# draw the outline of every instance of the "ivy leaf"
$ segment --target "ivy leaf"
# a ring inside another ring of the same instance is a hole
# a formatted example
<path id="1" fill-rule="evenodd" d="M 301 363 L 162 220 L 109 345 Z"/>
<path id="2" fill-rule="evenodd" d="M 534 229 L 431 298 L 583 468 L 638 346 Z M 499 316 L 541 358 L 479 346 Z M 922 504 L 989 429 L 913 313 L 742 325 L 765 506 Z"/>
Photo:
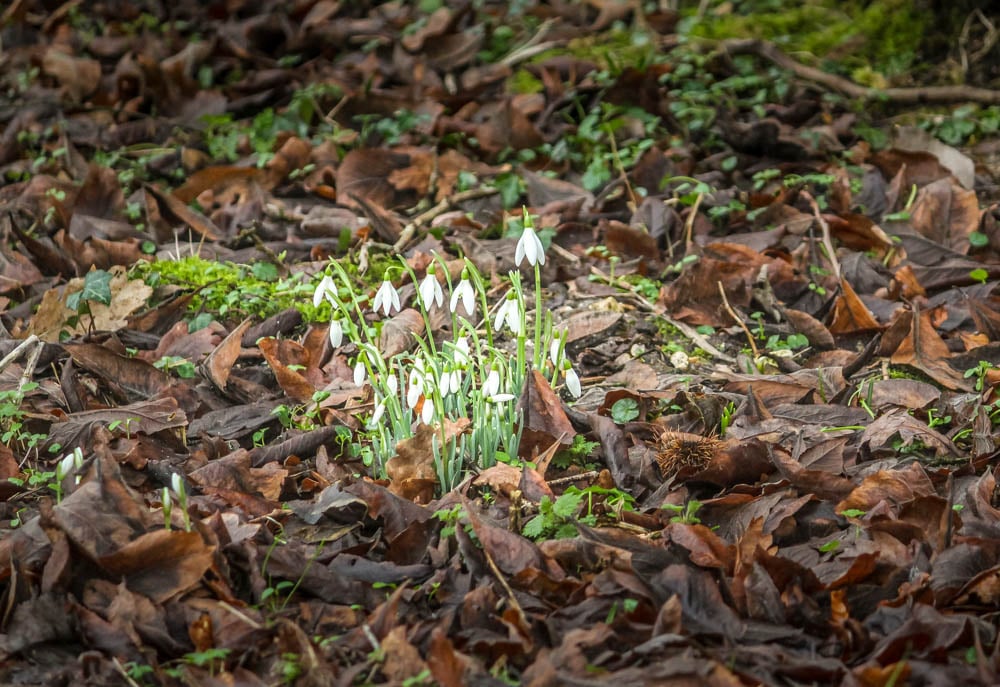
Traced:
<path id="1" fill-rule="evenodd" d="M 94 301 L 107 305 L 111 305 L 111 296 L 110 283 L 112 275 L 104 270 L 92 270 L 86 274 L 82 290 L 67 297 L 67 307 L 73 310 L 78 310 L 81 302 Z"/>

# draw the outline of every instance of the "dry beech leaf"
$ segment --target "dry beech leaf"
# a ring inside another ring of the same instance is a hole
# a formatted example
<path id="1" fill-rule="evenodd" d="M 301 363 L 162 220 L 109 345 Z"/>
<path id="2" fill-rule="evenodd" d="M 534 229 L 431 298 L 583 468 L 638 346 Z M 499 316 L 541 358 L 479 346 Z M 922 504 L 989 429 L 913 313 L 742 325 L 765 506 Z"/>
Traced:
<path id="1" fill-rule="evenodd" d="M 251 324 L 251 319 L 246 319 L 231 332 L 226 337 L 208 356 L 202 364 L 202 368 L 209 380 L 221 391 L 225 391 L 229 376 L 242 348 L 241 343 L 243 335 Z"/>

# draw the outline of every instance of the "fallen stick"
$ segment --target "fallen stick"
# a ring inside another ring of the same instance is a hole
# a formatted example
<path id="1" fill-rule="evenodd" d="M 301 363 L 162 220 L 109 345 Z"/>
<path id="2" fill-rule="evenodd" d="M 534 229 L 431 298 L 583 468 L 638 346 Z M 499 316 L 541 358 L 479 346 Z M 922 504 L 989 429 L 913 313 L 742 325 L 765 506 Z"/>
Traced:
<path id="1" fill-rule="evenodd" d="M 1000 104 L 1000 91 L 963 85 L 877 89 L 860 85 L 842 77 L 797 62 L 772 43 L 756 39 L 732 39 L 721 42 L 721 49 L 730 55 L 751 54 L 764 58 L 798 76 L 855 99 L 866 100 L 883 100 L 898 104 L 949 104 L 961 102 L 973 102 L 987 104 Z"/>

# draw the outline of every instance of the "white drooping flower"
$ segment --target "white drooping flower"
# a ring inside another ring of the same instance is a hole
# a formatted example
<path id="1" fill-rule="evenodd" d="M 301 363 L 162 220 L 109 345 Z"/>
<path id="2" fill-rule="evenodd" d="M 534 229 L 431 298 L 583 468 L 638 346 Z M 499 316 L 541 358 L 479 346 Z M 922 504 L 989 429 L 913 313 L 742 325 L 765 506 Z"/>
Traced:
<path id="1" fill-rule="evenodd" d="M 487 398 L 487 401 L 498 404 L 512 400 L 515 398 L 514 394 L 506 393 L 501 393 L 499 394 L 495 394 Z"/>
<path id="2" fill-rule="evenodd" d="M 343 326 L 338 316 L 335 316 L 331 319 L 329 331 L 329 339 L 333 348 L 338 348 L 342 345 L 344 334 Z"/>
<path id="3" fill-rule="evenodd" d="M 486 379 L 483 384 L 482 392 L 484 397 L 488 398 L 496 396 L 499 393 L 501 381 L 498 367 L 495 363 L 490 369 Z"/>
<path id="4" fill-rule="evenodd" d="M 335 284 L 329 275 L 325 275 L 316 288 L 313 295 L 313 306 L 318 308 L 324 298 L 335 305 L 334 294 L 336 290 Z"/>
<path id="5" fill-rule="evenodd" d="M 382 283 L 376 293 L 372 307 L 373 311 L 378 312 L 381 308 L 384 316 L 388 316 L 393 309 L 397 310 L 401 310 L 400 298 L 398 293 L 388 278 L 388 274 L 386 274 Z"/>
<path id="6" fill-rule="evenodd" d="M 172 474 L 171 481 L 171 487 L 174 493 L 177 494 L 183 504 L 186 494 L 183 480 L 180 475 L 180 474 L 176 472 Z"/>
<path id="7" fill-rule="evenodd" d="M 523 231 L 519 240 L 516 246 L 515 257 L 515 265 L 519 265 L 526 258 L 531 266 L 538 264 L 544 265 L 545 261 L 544 249 L 541 241 L 530 222 L 530 216 L 525 212 L 525 222 Z"/>
<path id="8" fill-rule="evenodd" d="M 365 382 L 367 375 L 367 370 L 365 360 L 359 355 L 353 370 L 353 380 L 356 386 L 361 387 Z"/>
<path id="9" fill-rule="evenodd" d="M 474 312 L 475 304 L 475 295 L 472 284 L 469 279 L 467 269 L 463 269 L 461 279 L 459 283 L 452 292 L 449 305 L 452 313 L 456 312 L 458 305 L 460 301 L 466 313 L 471 317 Z"/>
<path id="10" fill-rule="evenodd" d="M 434 264 L 432 263 L 427 268 L 426 275 L 419 285 L 418 294 L 425 310 L 430 310 L 434 303 L 440 308 L 443 304 L 443 292 L 441 286 L 436 277 Z"/>
<path id="11" fill-rule="evenodd" d="M 407 406 L 411 409 L 415 409 L 421 397 L 430 391 L 431 386 L 430 381 L 430 377 L 425 367 L 424 360 L 418 357 L 415 360 L 409 376 L 406 400 Z"/>
<path id="12" fill-rule="evenodd" d="M 370 420 L 369 422 L 369 426 L 376 426 L 386 410 L 386 399 L 382 398 L 377 402 Z"/>
<path id="13" fill-rule="evenodd" d="M 515 336 L 521 335 L 521 321 L 519 304 L 516 293 L 512 290 L 507 295 L 503 302 L 498 309 L 494 321 L 494 331 L 500 332 L 505 324 Z"/>
<path id="14" fill-rule="evenodd" d="M 425 397 L 421 409 L 420 418 L 424 425 L 430 425 L 434 418 L 435 413 L 434 404 L 430 399 Z"/>
<path id="15" fill-rule="evenodd" d="M 460 367 L 465 367 L 472 361 L 470 356 L 471 350 L 467 337 L 461 336 L 454 341 L 454 353 L 453 357 L 456 364 Z"/>
<path id="16" fill-rule="evenodd" d="M 568 361 L 565 361 L 564 374 L 564 378 L 566 387 L 574 398 L 578 398 L 581 396 L 582 392 L 580 380 L 576 372 Z"/>

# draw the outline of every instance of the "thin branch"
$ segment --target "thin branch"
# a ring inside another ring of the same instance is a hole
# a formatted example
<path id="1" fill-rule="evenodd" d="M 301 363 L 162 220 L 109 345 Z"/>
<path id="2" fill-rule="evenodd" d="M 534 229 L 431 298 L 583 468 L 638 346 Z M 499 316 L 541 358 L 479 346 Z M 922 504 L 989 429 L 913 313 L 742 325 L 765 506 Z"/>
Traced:
<path id="1" fill-rule="evenodd" d="M 435 218 L 465 201 L 491 196 L 500 192 L 494 188 L 481 187 L 454 194 L 442 200 L 436 205 L 412 219 L 403 229 L 393 248 L 393 252 L 400 253 L 413 238 L 416 232 L 432 222 Z"/>
<path id="2" fill-rule="evenodd" d="M 751 332 L 744 322 L 730 305 L 721 280 L 717 283 L 722 299 L 722 303 L 724 308 L 731 317 L 743 330 L 746 336 L 755 359 L 759 356 L 759 351 Z"/>
<path id="3" fill-rule="evenodd" d="M 800 78 L 814 82 L 830 90 L 839 92 L 849 97 L 862 100 L 884 100 L 897 104 L 949 104 L 963 102 L 973 102 L 987 104 L 1000 104 L 1000 91 L 962 85 L 910 88 L 892 88 L 880 89 L 863 86 L 844 78 L 797 62 L 770 42 L 754 39 L 736 39 L 723 41 L 720 47 L 730 55 L 751 54 L 759 56 L 794 74 Z"/>
<path id="4" fill-rule="evenodd" d="M 822 216 L 817 203 L 810 193 L 803 190 L 801 193 L 810 205 L 816 220 L 821 229 L 822 235 L 822 243 L 827 253 L 827 257 L 834 271 L 834 275 L 839 283 L 841 276 L 841 270 L 832 241 L 829 225 Z"/>

